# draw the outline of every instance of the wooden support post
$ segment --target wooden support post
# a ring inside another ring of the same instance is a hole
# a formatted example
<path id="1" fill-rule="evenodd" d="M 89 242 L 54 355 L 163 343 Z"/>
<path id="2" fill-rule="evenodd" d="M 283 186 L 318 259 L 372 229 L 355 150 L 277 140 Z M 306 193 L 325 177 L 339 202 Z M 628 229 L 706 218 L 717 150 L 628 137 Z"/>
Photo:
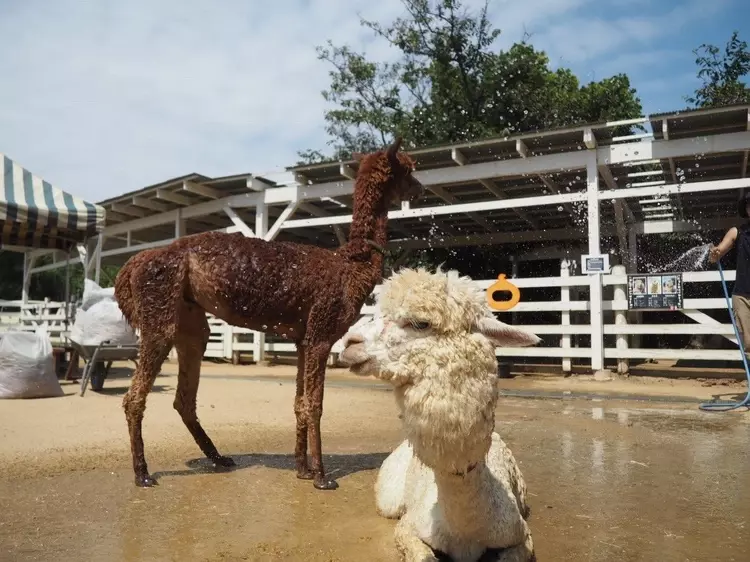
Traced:
<path id="1" fill-rule="evenodd" d="M 268 230 L 268 213 L 265 201 L 259 201 L 256 206 L 255 229 L 256 236 L 265 240 Z M 253 331 L 253 360 L 256 364 L 260 364 L 265 358 L 265 332 Z"/>
<path id="2" fill-rule="evenodd" d="M 614 285 L 613 298 L 615 302 L 627 300 L 627 289 L 626 285 Z M 628 349 L 628 336 L 625 334 L 616 334 L 616 347 L 619 351 Z M 616 310 L 614 314 L 615 318 L 615 325 L 628 325 L 627 315 L 627 311 L 621 310 Z M 617 370 L 618 374 L 626 376 L 629 372 L 629 360 L 625 358 L 623 359 L 618 359 Z M 623 265 L 617 265 L 612 268 L 613 275 L 626 275 L 626 267 Z"/>
<path id="3" fill-rule="evenodd" d="M 638 234 L 635 229 L 631 229 L 628 235 L 629 239 L 628 243 L 629 257 L 628 269 L 627 273 L 633 274 L 638 273 Z M 638 311 L 628 313 L 630 323 L 642 324 L 642 312 Z M 641 348 L 641 334 L 634 334 L 629 337 L 630 345 L 635 348 Z"/>
<path id="4" fill-rule="evenodd" d="M 572 371 L 572 361 L 570 357 L 562 357 L 562 369 L 564 376 L 570 375 Z M 564 279 L 570 277 L 570 261 L 564 258 L 561 262 L 561 267 L 560 276 Z M 570 287 L 566 285 L 561 285 L 561 303 L 565 304 L 570 302 Z M 570 310 L 563 310 L 561 314 L 561 326 L 571 326 Z M 571 335 L 563 333 L 561 337 L 561 348 L 571 348 Z"/>
<path id="5" fill-rule="evenodd" d="M 600 255 L 600 223 L 599 182 L 597 162 L 597 154 L 595 150 L 590 150 L 587 156 L 587 183 L 588 239 L 589 255 Z M 602 277 L 599 273 L 590 274 L 590 314 L 591 336 L 591 369 L 595 372 L 603 369 L 604 365 L 603 332 Z"/>
<path id="6" fill-rule="evenodd" d="M 95 259 L 95 263 L 94 280 L 98 285 L 100 284 L 101 266 L 103 246 L 105 238 L 103 234 L 98 234 L 96 242 Z"/>

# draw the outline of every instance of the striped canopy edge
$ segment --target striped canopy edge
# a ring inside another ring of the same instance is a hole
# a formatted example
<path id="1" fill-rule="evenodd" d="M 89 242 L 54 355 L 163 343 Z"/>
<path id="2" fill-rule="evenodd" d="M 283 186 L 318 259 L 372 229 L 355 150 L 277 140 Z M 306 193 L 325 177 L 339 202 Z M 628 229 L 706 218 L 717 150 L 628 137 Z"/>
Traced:
<path id="1" fill-rule="evenodd" d="M 2 228 L 0 247 L 11 246 L 38 249 L 55 249 L 67 251 L 73 246 L 100 232 L 105 227 L 105 209 L 74 196 L 56 187 L 25 169 L 7 156 L 0 152 L 0 224 Z"/>

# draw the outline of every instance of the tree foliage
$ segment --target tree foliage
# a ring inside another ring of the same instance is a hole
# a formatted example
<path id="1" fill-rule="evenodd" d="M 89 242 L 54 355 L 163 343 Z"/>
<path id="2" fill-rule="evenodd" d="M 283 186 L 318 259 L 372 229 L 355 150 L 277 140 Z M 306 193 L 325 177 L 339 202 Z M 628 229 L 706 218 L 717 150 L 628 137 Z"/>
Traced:
<path id="1" fill-rule="evenodd" d="M 403 135 L 407 146 L 422 146 L 469 141 L 490 137 L 598 121 L 631 118 L 641 115 L 641 104 L 626 75 L 620 74 L 582 86 L 570 69 L 551 70 L 548 56 L 524 40 L 503 51 L 495 46 L 501 31 L 491 26 L 486 5 L 476 13 L 462 8 L 460 0 L 402 0 L 408 15 L 387 25 L 362 19 L 361 23 L 399 52 L 394 62 L 373 61 L 345 45 L 337 46 L 330 42 L 318 50 L 318 57 L 332 66 L 330 87 L 321 94 L 333 107 L 324 115 L 334 158 L 348 158 L 353 151 L 370 151 L 386 144 L 393 134 Z M 299 153 L 304 163 L 326 160 L 326 155 L 315 149 Z"/>
<path id="2" fill-rule="evenodd" d="M 703 84 L 692 95 L 685 100 L 697 107 L 713 107 L 745 103 L 750 103 L 750 90 L 746 83 L 747 77 L 750 72 L 750 53 L 747 42 L 740 39 L 738 32 L 734 31 L 723 50 L 712 44 L 703 44 L 693 51 L 696 56 L 696 64 L 699 68 L 697 75 Z"/>
<path id="3" fill-rule="evenodd" d="M 18 300 L 22 299 L 23 275 L 23 253 L 0 250 L 0 300 Z M 29 290 L 29 297 L 32 301 L 47 298 L 53 301 L 62 302 L 65 298 L 65 283 L 66 269 L 63 267 L 32 275 Z M 83 292 L 84 280 L 83 268 L 80 263 L 70 265 L 70 294 L 72 300 L 80 298 Z M 104 288 L 113 286 L 119 267 L 105 265 L 101 267 L 100 284 Z M 52 260 L 48 255 L 36 259 L 34 266 L 38 267 L 49 264 Z"/>

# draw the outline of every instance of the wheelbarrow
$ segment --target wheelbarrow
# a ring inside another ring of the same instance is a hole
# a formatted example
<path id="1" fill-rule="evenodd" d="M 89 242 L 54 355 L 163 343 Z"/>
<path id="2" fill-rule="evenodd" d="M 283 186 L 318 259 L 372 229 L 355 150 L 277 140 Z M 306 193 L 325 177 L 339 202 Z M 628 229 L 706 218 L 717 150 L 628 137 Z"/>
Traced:
<path id="1" fill-rule="evenodd" d="M 111 344 L 111 340 L 105 340 L 96 345 L 82 345 L 71 340 L 71 345 L 84 361 L 84 368 L 82 374 L 80 396 L 83 396 L 90 381 L 92 390 L 97 391 L 102 390 L 113 361 L 132 361 L 137 367 L 137 359 L 139 351 L 139 344 L 127 345 Z"/>

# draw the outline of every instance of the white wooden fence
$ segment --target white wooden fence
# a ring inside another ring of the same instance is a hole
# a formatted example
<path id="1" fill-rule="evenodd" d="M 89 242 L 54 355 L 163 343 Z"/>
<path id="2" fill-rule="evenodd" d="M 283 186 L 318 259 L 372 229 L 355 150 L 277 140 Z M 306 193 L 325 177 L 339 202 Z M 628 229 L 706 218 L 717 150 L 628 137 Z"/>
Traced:
<path id="1" fill-rule="evenodd" d="M 732 325 L 714 319 L 702 311 L 727 309 L 724 296 L 713 298 L 685 298 L 681 312 L 691 321 L 683 323 L 659 324 L 633 323 L 635 313 L 629 312 L 625 289 L 627 277 L 616 272 L 600 276 L 603 289 L 602 316 L 603 357 L 611 364 L 616 361 L 619 372 L 627 372 L 629 359 L 659 359 L 713 361 L 741 361 L 735 345 L 728 349 L 643 348 L 638 344 L 642 335 L 700 334 L 721 336 L 736 343 Z M 560 361 L 563 371 L 570 371 L 574 363 L 588 364 L 594 352 L 591 346 L 581 347 L 576 336 L 595 337 L 596 325 L 591 322 L 592 300 L 580 297 L 581 290 L 588 291 L 593 284 L 590 276 L 570 275 L 564 266 L 559 277 L 511 279 L 513 283 L 522 289 L 556 289 L 555 300 L 522 301 L 509 312 L 498 313 L 500 319 L 510 322 L 512 316 L 515 322 L 543 338 L 541 345 L 530 348 L 497 348 L 497 355 L 503 357 L 556 359 Z M 0 330 L 16 329 L 33 330 L 43 326 L 55 344 L 61 343 L 66 328 L 64 304 L 45 300 L 22 304 L 18 301 L 0 301 Z M 255 361 L 261 350 L 256 348 L 255 333 L 248 329 L 231 326 L 208 314 L 212 334 L 204 357 L 238 361 L 240 355 L 251 355 Z M 264 354 L 279 355 L 293 355 L 296 349 L 292 342 L 266 336 Z M 683 273 L 683 285 L 702 283 L 718 287 L 719 277 L 718 271 Z M 496 281 L 492 279 L 476 281 L 479 286 L 486 289 Z M 362 308 L 362 315 L 372 314 L 372 304 Z M 735 271 L 726 271 L 725 276 L 728 281 L 734 280 Z M 341 341 L 333 349 L 334 355 L 341 351 Z M 539 318 L 546 313 L 548 323 L 541 323 Z"/>

